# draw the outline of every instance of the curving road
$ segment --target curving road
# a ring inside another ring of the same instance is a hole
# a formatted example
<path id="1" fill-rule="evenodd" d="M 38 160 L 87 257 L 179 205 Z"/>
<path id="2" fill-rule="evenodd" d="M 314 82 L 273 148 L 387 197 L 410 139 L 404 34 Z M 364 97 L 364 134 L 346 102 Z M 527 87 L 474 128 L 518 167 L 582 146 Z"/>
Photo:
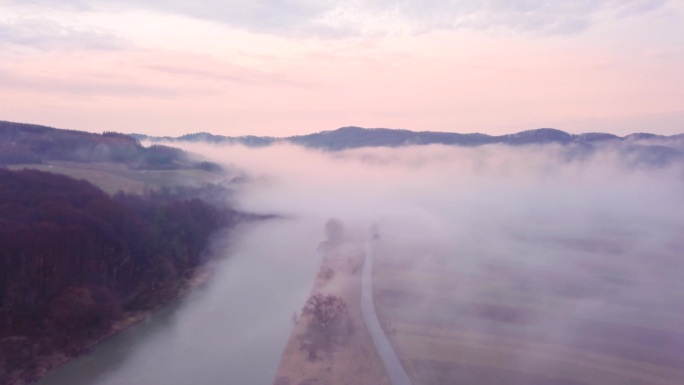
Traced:
<path id="1" fill-rule="evenodd" d="M 373 301 L 372 290 L 372 270 L 373 248 L 374 240 L 368 240 L 365 245 L 366 256 L 363 268 L 362 277 L 362 285 L 361 308 L 364 321 L 376 348 L 383 362 L 392 385 L 411 385 L 411 382 L 381 326 L 376 313 Z"/>

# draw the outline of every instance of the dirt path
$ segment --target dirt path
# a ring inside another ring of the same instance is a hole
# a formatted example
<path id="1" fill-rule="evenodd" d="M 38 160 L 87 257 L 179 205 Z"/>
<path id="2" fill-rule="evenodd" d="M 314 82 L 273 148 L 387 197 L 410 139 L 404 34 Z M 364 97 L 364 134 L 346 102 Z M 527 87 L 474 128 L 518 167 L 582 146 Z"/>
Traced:
<path id="1" fill-rule="evenodd" d="M 362 290 L 361 305 L 364 322 L 371 336 L 376 349 L 381 358 L 392 385 L 411 385 L 411 382 L 387 336 L 377 316 L 373 301 L 372 279 L 373 259 L 373 249 L 374 245 L 373 241 L 366 242 L 366 259 L 363 266 L 362 281 Z"/>

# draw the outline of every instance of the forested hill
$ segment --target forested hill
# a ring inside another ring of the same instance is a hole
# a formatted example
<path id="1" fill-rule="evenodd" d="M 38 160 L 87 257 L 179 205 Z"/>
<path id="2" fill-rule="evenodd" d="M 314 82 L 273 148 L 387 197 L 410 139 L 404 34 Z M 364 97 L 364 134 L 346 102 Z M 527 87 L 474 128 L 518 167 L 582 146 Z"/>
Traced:
<path id="1" fill-rule="evenodd" d="M 543 128 L 496 136 L 477 133 L 456 133 L 450 132 L 414 131 L 399 129 L 347 127 L 304 135 L 282 137 L 238 136 L 234 137 L 211 134 L 204 132 L 184 135 L 179 137 L 162 137 L 139 134 L 128 135 L 117 133 L 94 134 L 35 125 L 0 121 L 0 165 L 39 163 L 55 160 L 65 160 L 81 162 L 111 162 L 122 163 L 137 169 L 165 169 L 196 168 L 208 171 L 218 171 L 220 166 L 211 162 L 194 160 L 181 150 L 159 144 L 144 148 L 139 141 L 145 140 L 156 143 L 191 142 L 223 144 L 238 144 L 254 147 L 260 147 L 283 143 L 289 143 L 309 148 L 331 151 L 368 147 L 395 147 L 436 144 L 469 147 L 493 144 L 513 146 L 555 144 L 567 147 L 569 157 L 582 156 L 601 147 L 613 147 L 632 163 L 664 164 L 684 160 L 684 134 L 666 136 L 647 133 L 636 133 L 621 137 L 613 134 L 596 132 L 579 134 L 572 134 L 552 128 Z"/>
<path id="2" fill-rule="evenodd" d="M 212 233 L 220 227 L 230 226 L 241 216 L 232 210 L 214 207 L 198 199 L 182 199 L 158 192 L 145 196 L 128 195 L 121 193 L 111 196 L 89 183 L 60 175 L 31 170 L 12 171 L 0 168 L 0 385 L 19 374 L 29 377 L 41 358 L 57 353 L 74 354 L 90 341 L 109 331 L 112 323 L 133 312 L 155 308 L 175 298 L 184 279 L 203 262 L 203 252 Z"/>
<path id="3" fill-rule="evenodd" d="M 141 140 L 172 142 L 176 141 L 239 144 L 250 146 L 265 146 L 278 143 L 290 143 L 307 147 L 332 151 L 365 147 L 394 147 L 436 144 L 460 146 L 476 146 L 490 144 L 520 145 L 556 143 L 566 144 L 592 145 L 601 143 L 642 142 L 663 142 L 684 140 L 684 135 L 665 136 L 643 133 L 632 134 L 623 137 L 606 133 L 596 133 L 572 134 L 560 130 L 549 128 L 534 129 L 517 133 L 496 136 L 477 133 L 455 133 L 451 132 L 413 131 L 401 129 L 346 127 L 330 131 L 324 131 L 311 134 L 278 138 L 272 137 L 242 136 L 232 137 L 202 133 L 189 134 L 178 137 L 154 137 L 137 134 L 131 135 Z"/>
<path id="4" fill-rule="evenodd" d="M 214 170 L 220 167 L 215 164 L 191 159 L 184 151 L 169 146 L 155 145 L 147 148 L 142 146 L 136 139 L 128 135 L 112 132 L 97 134 L 85 132 L 59 129 L 37 125 L 0 121 L 0 165 L 25 164 L 35 164 L 53 160 L 84 162 L 112 162 L 125 164 L 133 168 L 144 169 L 164 169 L 197 168 L 208 170 Z"/>
<path id="5" fill-rule="evenodd" d="M 429 145 L 435 144 L 452 146 L 473 147 L 485 145 L 524 146 L 537 146 L 551 144 L 561 146 L 567 159 L 579 159 L 588 156 L 601 149 L 609 149 L 616 152 L 627 164 L 634 165 L 661 166 L 677 162 L 684 162 L 684 134 L 669 136 L 640 133 L 633 134 L 622 137 L 606 133 L 571 134 L 557 129 L 544 128 L 497 136 L 475 133 L 466 134 L 446 132 L 417 131 L 379 128 L 369 129 L 357 127 L 344 127 L 336 130 L 326 131 L 305 135 L 278 138 L 249 136 L 229 137 L 204 133 L 189 134 L 175 138 L 169 137 L 153 137 L 137 134 L 131 135 L 140 140 L 168 143 L 181 142 L 202 142 L 220 144 L 238 144 L 253 147 L 260 147 L 286 143 L 326 151 L 337 151 L 350 149 L 374 147 L 395 147 Z"/>

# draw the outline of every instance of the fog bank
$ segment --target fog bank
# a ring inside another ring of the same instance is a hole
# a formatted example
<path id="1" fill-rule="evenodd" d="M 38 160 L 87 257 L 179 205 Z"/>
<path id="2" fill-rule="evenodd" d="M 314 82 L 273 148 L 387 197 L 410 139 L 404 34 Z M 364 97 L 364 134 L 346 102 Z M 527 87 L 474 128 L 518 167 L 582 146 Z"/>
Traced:
<path id="1" fill-rule="evenodd" d="M 672 368 L 684 369 L 684 257 L 684 169 L 681 162 L 647 163 L 609 146 L 585 154 L 559 146 L 486 146 L 474 148 L 435 146 L 360 149 L 331 153 L 312 151 L 288 145 L 252 149 L 238 146 L 187 145 L 185 149 L 243 170 L 249 179 L 235 187 L 238 207 L 244 211 L 279 214 L 311 228 L 311 238 L 292 239 L 299 249 L 312 248 L 321 240 L 323 224 L 330 217 L 340 218 L 348 227 L 366 230 L 376 223 L 380 236 L 379 267 L 442 275 L 438 278 L 417 282 L 379 281 L 379 302 L 392 303 L 390 315 L 398 320 L 503 337 L 524 338 L 536 351 L 514 353 L 508 364 L 528 370 L 556 370 L 561 374 L 567 367 L 540 354 L 540 346 L 579 349 Z M 684 372 L 675 371 L 671 378 L 684 378 Z"/>

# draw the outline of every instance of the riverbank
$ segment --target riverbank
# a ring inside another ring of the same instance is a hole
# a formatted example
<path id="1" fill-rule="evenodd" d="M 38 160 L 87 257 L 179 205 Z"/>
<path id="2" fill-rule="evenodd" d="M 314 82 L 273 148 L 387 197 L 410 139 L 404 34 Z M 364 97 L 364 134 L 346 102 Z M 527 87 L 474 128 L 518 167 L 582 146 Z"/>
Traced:
<path id="1" fill-rule="evenodd" d="M 361 311 L 361 288 L 362 268 L 366 256 L 361 242 L 346 242 L 338 245 L 326 247 L 320 270 L 311 292 L 311 297 L 317 294 L 334 295 L 342 299 L 346 305 L 349 326 L 344 334 L 327 346 L 321 348 L 319 352 L 312 355 L 311 348 L 307 344 L 311 331 L 311 316 L 305 313 L 293 318 L 294 324 L 293 331 L 284 350 L 279 368 L 274 381 L 274 385 L 330 385 L 365 384 L 390 385 L 389 379 L 364 322 Z"/>
<path id="2" fill-rule="evenodd" d="M 97 336 L 83 343 L 79 348 L 79 354 L 69 354 L 61 352 L 38 358 L 34 366 L 30 371 L 16 372 L 10 374 L 1 385 L 25 385 L 30 384 L 38 380 L 44 376 L 50 371 L 74 359 L 90 352 L 95 346 L 119 333 L 144 321 L 160 309 L 178 301 L 194 290 L 207 284 L 213 275 L 212 264 L 196 268 L 194 272 L 180 282 L 178 291 L 170 301 L 158 305 L 155 309 L 142 311 L 126 312 L 105 331 Z"/>

